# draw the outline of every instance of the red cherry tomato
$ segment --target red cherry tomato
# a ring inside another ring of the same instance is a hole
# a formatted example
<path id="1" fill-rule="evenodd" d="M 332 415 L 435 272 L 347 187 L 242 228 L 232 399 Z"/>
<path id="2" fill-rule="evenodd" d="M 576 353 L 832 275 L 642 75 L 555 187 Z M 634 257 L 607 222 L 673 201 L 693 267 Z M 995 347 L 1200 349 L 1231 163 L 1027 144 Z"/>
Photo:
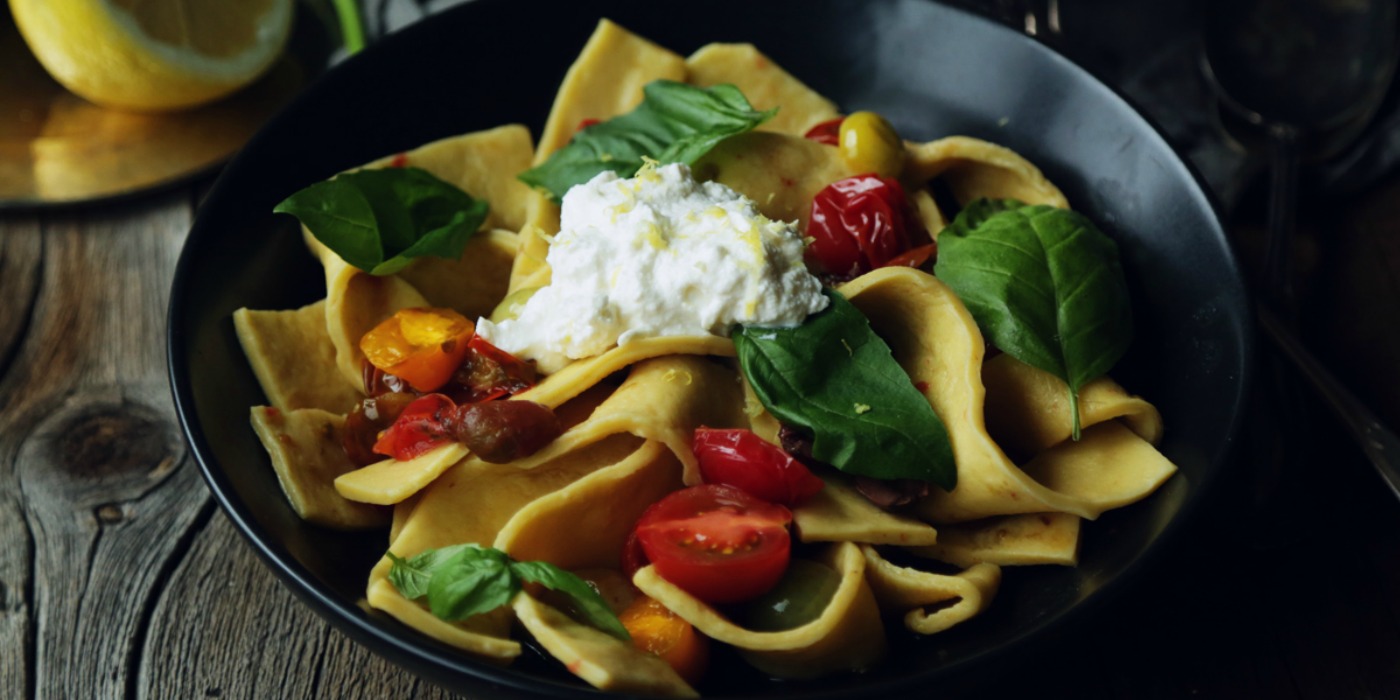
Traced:
<path id="1" fill-rule="evenodd" d="M 886 266 L 904 266 L 916 268 L 921 268 L 927 263 L 929 259 L 936 255 L 937 250 L 935 242 L 912 248 L 894 257 L 888 262 Z"/>
<path id="2" fill-rule="evenodd" d="M 824 487 L 823 481 L 812 474 L 805 466 L 779 447 L 764 440 L 749 430 L 737 429 L 712 429 L 701 427 L 695 431 L 692 448 L 699 462 L 700 473 L 704 482 L 734 486 L 760 499 L 790 507 L 795 507 L 807 501 Z"/>
<path id="3" fill-rule="evenodd" d="M 837 117 L 837 118 L 817 124 L 806 132 L 805 138 L 819 142 L 827 145 L 836 146 L 839 144 L 839 135 L 840 127 L 845 117 Z"/>
<path id="4" fill-rule="evenodd" d="M 820 273 L 838 277 L 851 278 L 886 264 L 911 247 L 910 229 L 916 221 L 909 211 L 903 188 L 896 180 L 868 174 L 840 180 L 824 188 L 814 197 L 807 232 L 813 241 L 807 250 L 807 261 Z"/>
<path id="5" fill-rule="evenodd" d="M 621 569 L 626 579 L 630 582 L 637 571 L 648 564 L 648 560 L 635 530 L 634 529 L 625 542 L 621 557 Z"/>
<path id="6" fill-rule="evenodd" d="M 637 523 L 636 534 L 646 555 L 660 576 L 698 598 L 711 603 L 739 602 L 758 596 L 773 587 L 783 575 L 789 561 L 791 542 L 787 527 L 793 518 L 787 508 L 762 501 L 734 487 L 716 484 L 703 484 L 674 492 L 650 507 Z"/>
<path id="7" fill-rule="evenodd" d="M 373 447 L 374 453 L 388 456 L 400 461 L 412 459 L 443 443 L 453 441 L 453 436 L 448 423 L 455 418 L 456 406 L 449 398 L 440 394 L 429 394 L 409 403 L 390 427 L 381 434 Z"/>

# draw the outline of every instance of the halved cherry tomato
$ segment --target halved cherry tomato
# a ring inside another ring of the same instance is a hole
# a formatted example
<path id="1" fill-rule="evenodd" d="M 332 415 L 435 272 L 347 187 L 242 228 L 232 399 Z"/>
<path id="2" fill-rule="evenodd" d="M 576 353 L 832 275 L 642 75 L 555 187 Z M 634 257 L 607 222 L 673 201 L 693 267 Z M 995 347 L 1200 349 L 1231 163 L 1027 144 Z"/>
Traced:
<path id="1" fill-rule="evenodd" d="M 498 348 L 479 336 L 473 335 L 467 345 L 467 353 L 454 373 L 452 379 L 452 386 L 447 390 L 454 400 L 461 404 L 486 401 L 522 391 L 534 385 L 536 378 L 534 366 Z"/>
<path id="2" fill-rule="evenodd" d="M 435 391 L 447 383 L 468 352 L 468 343 L 474 332 L 474 323 L 452 310 L 440 308 L 403 308 L 367 333 L 360 339 L 360 348 L 369 362 L 386 373 L 401 378 L 419 392 Z"/>
<path id="3" fill-rule="evenodd" d="M 639 520 L 635 533 L 646 555 L 659 575 L 699 599 L 712 603 L 730 603 L 752 599 L 773 587 L 783 575 L 789 559 L 791 544 L 788 528 L 793 516 L 785 507 L 760 500 L 735 487 L 717 484 L 702 484 L 675 492 L 651 506 Z"/>
<path id="4" fill-rule="evenodd" d="M 439 445 L 454 440 L 449 423 L 455 418 L 456 406 L 449 398 L 440 394 L 429 394 L 415 400 L 404 408 L 392 425 L 380 435 L 373 447 L 374 453 L 388 456 L 400 461 L 412 459 Z"/>
<path id="5" fill-rule="evenodd" d="M 813 240 L 807 251 L 807 260 L 819 273 L 842 278 L 851 278 L 887 264 L 911 246 L 910 229 L 917 224 L 909 209 L 903 188 L 896 180 L 867 174 L 836 181 L 817 193 L 813 200 L 807 233 Z"/>
<path id="6" fill-rule="evenodd" d="M 839 145 L 839 136 L 841 125 L 844 119 L 842 116 L 817 124 L 807 131 L 804 137 L 811 140 L 828 145 L 835 146 Z"/>
<path id="7" fill-rule="evenodd" d="M 725 484 L 736 487 L 760 499 L 790 507 L 800 506 L 824 487 L 824 482 L 812 474 L 805 466 L 779 447 L 764 440 L 749 430 L 739 429 L 713 429 L 702 427 L 695 430 L 692 447 L 698 461 L 702 480 L 706 483 Z"/>
<path id="8" fill-rule="evenodd" d="M 654 599 L 644 596 L 640 596 L 619 614 L 619 620 L 627 630 L 634 646 L 638 649 L 658 656 L 665 661 L 688 683 L 694 684 L 700 682 L 708 663 L 708 638 L 696 631 L 692 625 Z"/>

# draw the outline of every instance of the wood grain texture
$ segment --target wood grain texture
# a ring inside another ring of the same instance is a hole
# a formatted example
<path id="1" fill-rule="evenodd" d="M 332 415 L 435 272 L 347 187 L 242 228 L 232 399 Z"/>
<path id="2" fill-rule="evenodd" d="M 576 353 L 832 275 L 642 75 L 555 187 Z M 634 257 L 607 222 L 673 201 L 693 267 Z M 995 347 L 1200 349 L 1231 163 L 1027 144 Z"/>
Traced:
<path id="1" fill-rule="evenodd" d="M 33 283 L 27 322 L 4 321 L 3 329 L 18 329 L 1 386 L 6 397 L 0 432 L 0 473 L 21 501 L 5 518 L 6 542 L 25 542 L 25 548 L 7 547 L 3 566 L 24 571 L 20 614 L 4 626 L 7 646 L 23 652 L 7 656 L 24 664 L 6 680 L 38 697 L 119 697 L 127 692 L 130 664 L 145 628 L 146 600 L 161 584 L 162 567 L 181 547 L 182 536 L 208 496 L 185 455 L 168 396 L 161 343 L 168 274 L 191 217 L 186 194 L 176 194 L 153 208 L 149 205 L 113 209 L 98 225 L 54 217 L 37 228 L 5 226 L 0 236 L 28 255 L 4 262 Z M 37 248 L 29 238 L 40 236 L 38 266 L 31 272 L 22 262 Z"/>
<path id="2" fill-rule="evenodd" d="M 41 270 L 43 239 L 37 218 L 17 218 L 0 222 L 0 649 L 21 651 L 0 654 L 0 693 L 7 697 L 19 697 L 32 687 L 29 662 L 34 657 L 28 652 L 33 625 L 33 550 L 31 533 L 23 515 L 24 507 L 14 467 L 16 442 L 20 431 L 5 427 L 23 397 L 9 371 L 30 321 Z"/>
<path id="3" fill-rule="evenodd" d="M 453 697 L 379 658 L 330 627 L 294 598 L 252 554 L 223 515 L 219 513 L 194 541 L 187 557 L 174 573 L 153 614 L 138 684 L 141 697 L 368 698 L 405 697 L 438 698 Z"/>

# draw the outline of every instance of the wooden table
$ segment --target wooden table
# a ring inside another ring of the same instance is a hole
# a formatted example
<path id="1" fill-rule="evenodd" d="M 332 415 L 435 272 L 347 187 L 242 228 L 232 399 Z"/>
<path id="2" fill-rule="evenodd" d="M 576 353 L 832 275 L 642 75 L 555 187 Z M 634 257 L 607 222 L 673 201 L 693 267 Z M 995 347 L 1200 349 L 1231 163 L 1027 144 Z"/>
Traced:
<path id="1" fill-rule="evenodd" d="M 179 435 L 166 380 L 165 316 L 173 267 L 207 181 L 119 203 L 43 214 L 0 213 L 0 499 L 0 697 L 81 698 L 311 698 L 452 697 L 358 646 L 303 607 L 252 554 L 211 499 Z M 1207 512 L 1138 586 L 1063 638 L 1037 647 L 1023 668 L 1007 669 L 982 689 L 985 697 L 1027 693 L 1085 698 L 1400 698 L 1400 508 L 1332 419 L 1319 406 L 1305 430 L 1313 444 L 1301 471 L 1278 487 L 1257 466 L 1273 428 L 1260 421 Z M 1304 231 L 1313 233 L 1308 339 L 1390 422 L 1400 426 L 1400 186 L 1399 181 L 1385 184 L 1345 207 L 1342 218 L 1322 213 Z"/>
<path id="2" fill-rule="evenodd" d="M 438 697 L 447 695 L 350 641 L 299 604 L 254 556 L 213 503 L 178 433 L 166 379 L 164 327 L 172 271 L 204 182 L 118 204 L 40 215 L 0 214 L 0 385 L 0 649 L 0 695 L 7 697 L 88 698 L 289 697 Z M 1037 652 L 1029 670 L 1012 672 L 988 689 L 1110 698 L 1177 697 L 1400 698 L 1400 509 L 1327 414 L 1318 412 L 1314 437 L 1327 456 L 1311 463 L 1305 487 L 1284 492 L 1285 502 L 1251 521 L 1252 460 L 1243 454 L 1205 517 L 1143 584 L 1063 642 Z M 1329 237 L 1348 257 L 1331 263 L 1344 279 L 1318 285 L 1335 297 L 1368 295 L 1371 310 L 1339 313 L 1355 332 L 1331 328 L 1330 352 L 1362 347 L 1345 366 L 1364 383 L 1366 361 L 1381 366 L 1372 377 L 1395 376 L 1400 227 L 1391 185 Z M 1369 384 L 1373 402 L 1397 416 L 1397 387 Z"/>

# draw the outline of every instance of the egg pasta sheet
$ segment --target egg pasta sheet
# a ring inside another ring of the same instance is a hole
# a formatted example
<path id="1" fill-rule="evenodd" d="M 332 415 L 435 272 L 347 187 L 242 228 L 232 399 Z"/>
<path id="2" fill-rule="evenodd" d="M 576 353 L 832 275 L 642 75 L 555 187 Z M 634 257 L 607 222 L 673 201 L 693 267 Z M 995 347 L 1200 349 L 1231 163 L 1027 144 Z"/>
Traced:
<path id="1" fill-rule="evenodd" d="M 572 571 L 621 571 L 630 531 L 652 504 L 702 480 L 691 444 L 696 428 L 744 428 L 777 443 L 779 427 L 747 384 L 730 337 L 700 334 L 632 339 L 596 356 L 575 360 L 507 399 L 533 401 L 554 410 L 564 427 L 559 437 L 528 457 L 492 464 L 454 441 L 410 459 L 355 466 L 338 447 L 347 414 L 366 393 L 363 335 L 402 309 L 443 306 L 472 319 L 489 316 L 510 294 L 550 284 L 549 246 L 560 225 L 559 204 L 516 178 L 568 144 L 580 122 L 624 115 L 641 104 L 644 86 L 658 79 L 738 87 L 755 109 L 778 111 L 755 130 L 724 139 L 691 166 L 695 177 L 733 187 L 772 220 L 808 225 L 814 195 L 835 181 L 857 174 L 838 149 L 803 136 L 842 112 L 748 44 L 711 44 L 683 58 L 604 19 L 564 80 L 538 143 L 518 124 L 449 138 L 368 164 L 364 168 L 418 167 L 488 203 L 490 212 L 457 259 L 420 257 L 395 274 L 376 277 L 353 266 L 308 233 L 307 246 L 324 268 L 327 297 L 300 310 L 236 312 L 235 329 L 270 405 L 252 409 L 251 419 L 296 513 L 318 525 L 349 529 L 389 526 L 386 555 L 367 576 L 367 604 L 434 639 L 481 658 L 505 664 L 522 652 L 513 621 L 585 681 L 602 689 L 662 695 L 694 696 L 693 685 L 654 655 L 578 621 L 556 599 L 528 587 L 507 606 L 452 622 L 402 594 L 390 577 L 393 561 L 465 542 L 499 549 L 519 561 L 544 561 Z M 1172 475 L 1175 467 L 1153 448 L 1164 430 L 1158 411 L 1105 376 L 1079 389 L 1080 439 L 1073 439 L 1066 382 L 1004 354 L 991 353 L 974 317 L 948 285 L 921 269 L 893 265 L 868 271 L 836 287 L 866 318 L 946 428 L 958 474 L 955 489 L 932 488 L 906 505 L 878 505 L 862 494 L 860 478 L 833 470 L 818 471 L 826 487 L 794 510 L 795 556 L 823 564 L 835 573 L 833 592 L 812 620 L 787 631 L 752 629 L 730 607 L 706 603 L 644 565 L 630 582 L 641 592 L 768 674 L 791 679 L 868 668 L 880 661 L 889 624 L 927 635 L 968 623 L 994 603 L 1004 565 L 1074 565 L 1082 522 L 1145 497 Z M 943 209 L 991 197 L 1066 208 L 1066 198 L 1033 165 L 1005 147 L 952 134 L 930 143 L 907 143 L 900 179 L 921 225 L 936 239 L 952 216 Z"/>

